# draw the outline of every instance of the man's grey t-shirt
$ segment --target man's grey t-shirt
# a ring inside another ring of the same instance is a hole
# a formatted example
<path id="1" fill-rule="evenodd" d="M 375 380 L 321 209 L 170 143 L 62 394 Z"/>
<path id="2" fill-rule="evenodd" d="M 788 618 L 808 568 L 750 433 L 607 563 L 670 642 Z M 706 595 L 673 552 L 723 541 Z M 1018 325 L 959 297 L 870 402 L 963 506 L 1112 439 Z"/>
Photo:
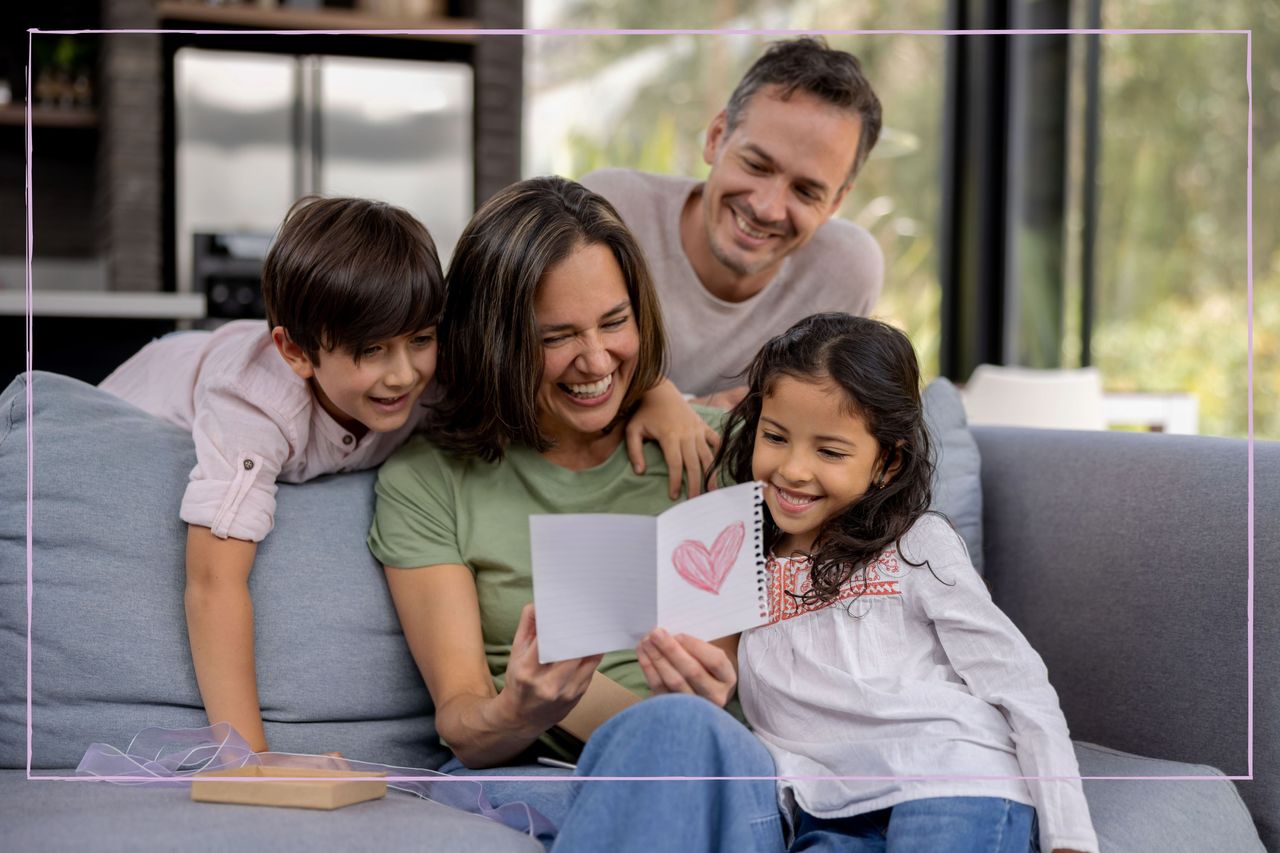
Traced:
<path id="1" fill-rule="evenodd" d="M 820 226 L 810 241 L 786 257 L 778 274 L 761 292 L 742 302 L 732 303 L 712 295 L 700 282 L 681 244 L 679 228 L 681 212 L 691 192 L 699 186 L 698 180 L 621 169 L 602 169 L 586 175 L 580 182 L 610 201 L 637 238 L 651 270 L 662 306 L 671 358 L 669 376 L 681 391 L 701 395 L 742 384 L 742 373 L 765 342 L 808 315 L 835 310 L 866 317 L 873 309 L 882 288 L 884 261 L 880 248 L 868 231 L 846 220 L 832 219 Z"/>

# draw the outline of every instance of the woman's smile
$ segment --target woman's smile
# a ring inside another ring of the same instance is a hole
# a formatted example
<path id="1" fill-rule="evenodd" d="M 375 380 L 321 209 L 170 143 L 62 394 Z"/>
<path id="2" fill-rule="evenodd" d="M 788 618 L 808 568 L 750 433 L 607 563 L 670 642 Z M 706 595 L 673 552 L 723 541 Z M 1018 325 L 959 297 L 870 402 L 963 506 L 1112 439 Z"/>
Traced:
<path id="1" fill-rule="evenodd" d="M 612 397 L 614 388 L 614 373 L 610 373 L 601 379 L 591 382 L 577 383 L 563 382 L 557 384 L 575 404 L 586 407 L 594 407 L 604 404 Z"/>

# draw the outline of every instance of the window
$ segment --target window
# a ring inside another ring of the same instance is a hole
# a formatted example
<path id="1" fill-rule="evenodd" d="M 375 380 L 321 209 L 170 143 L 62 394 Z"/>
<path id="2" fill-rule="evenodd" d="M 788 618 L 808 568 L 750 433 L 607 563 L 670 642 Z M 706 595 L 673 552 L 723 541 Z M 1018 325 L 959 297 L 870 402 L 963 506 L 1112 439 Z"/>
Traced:
<path id="1" fill-rule="evenodd" d="M 1248 94 L 1245 84 L 1245 35 L 1176 34 L 1172 35 L 1109 35 L 1101 38 L 1099 164 L 1091 352 L 1109 391 L 1190 392 L 1198 399 L 1201 433 L 1241 436 L 1247 432 L 1247 382 L 1246 155 Z M 1255 425 L 1257 436 L 1280 438 L 1280 413 L 1274 400 L 1280 377 L 1280 233 L 1273 227 L 1280 201 L 1266 189 L 1280 182 L 1280 75 L 1263 73 L 1266 58 L 1280 52 L 1280 7 L 1239 0 L 1208 4 L 1187 0 L 1139 3 L 1104 0 L 1101 5 L 1103 27 L 1253 29 Z"/>
<path id="2" fill-rule="evenodd" d="M 928 377 L 944 368 L 963 381 L 975 359 L 1043 367 L 1096 365 L 1108 392 L 1140 392 L 1195 397 L 1201 433 L 1242 437 L 1247 431 L 1246 115 L 1244 35 L 1103 35 L 1095 40 L 1097 89 L 1090 89 L 1089 38 L 1028 36 L 1020 41 L 957 37 L 978 52 L 983 86 L 953 92 L 968 119 L 951 128 L 945 120 L 952 65 L 942 36 L 874 35 L 828 39 L 860 58 L 885 107 L 885 131 L 839 215 L 866 226 L 886 254 L 885 288 L 877 313 L 910 333 Z M 996 0 L 879 2 L 727 0 L 708 5 L 666 0 L 649 4 L 529 0 L 527 24 L 536 27 L 856 29 L 975 27 L 1062 27 L 1233 29 L 1253 29 L 1254 341 L 1255 431 L 1259 437 L 1280 438 L 1280 251 L 1280 196 L 1264 190 L 1280 183 L 1280 74 L 1266 71 L 1265 57 L 1280 55 L 1280 4 L 1245 1 Z M 525 175 L 558 173 L 576 177 L 605 164 L 702 177 L 702 132 L 768 38 L 729 35 L 535 36 L 526 40 Z M 1020 158 L 998 160 L 1002 182 L 986 183 L 966 167 L 956 174 L 962 197 L 943 198 L 943 164 L 976 125 Z M 970 276 L 970 288 L 951 285 L 954 312 L 944 329 L 941 280 L 954 281 L 958 270 Z M 1002 106 L 970 115 L 988 94 L 1004 92 Z M 995 258 L 993 265 L 960 265 L 974 253 Z"/>

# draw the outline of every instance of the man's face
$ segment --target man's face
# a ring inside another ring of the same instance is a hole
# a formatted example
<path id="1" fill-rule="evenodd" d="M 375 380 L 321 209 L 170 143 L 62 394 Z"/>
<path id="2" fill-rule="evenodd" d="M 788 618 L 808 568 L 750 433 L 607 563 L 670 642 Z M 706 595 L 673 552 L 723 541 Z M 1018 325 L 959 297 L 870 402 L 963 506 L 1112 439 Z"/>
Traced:
<path id="1" fill-rule="evenodd" d="M 861 119 L 806 92 L 797 91 L 786 102 L 777 97 L 778 88 L 770 85 L 759 90 L 748 102 L 737 127 L 729 132 L 723 111 L 711 122 L 704 150 L 704 159 L 712 168 L 702 193 L 702 211 L 710 252 L 718 262 L 740 277 L 775 274 L 785 256 L 809 241 L 820 225 L 836 212 L 850 186 L 846 183 L 857 151 Z"/>

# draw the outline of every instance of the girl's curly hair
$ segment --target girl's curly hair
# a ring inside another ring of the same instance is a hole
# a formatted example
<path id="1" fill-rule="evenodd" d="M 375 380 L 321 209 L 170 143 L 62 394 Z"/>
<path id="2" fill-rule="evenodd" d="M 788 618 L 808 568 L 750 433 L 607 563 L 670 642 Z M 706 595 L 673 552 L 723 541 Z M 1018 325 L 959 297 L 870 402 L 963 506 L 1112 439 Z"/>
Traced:
<path id="1" fill-rule="evenodd" d="M 839 313 L 822 313 L 805 318 L 764 345 L 748 370 L 748 394 L 729 414 L 723 429 L 724 438 L 707 479 L 723 474 L 737 483 L 753 480 L 752 460 L 763 403 L 779 377 L 788 376 L 802 381 L 831 383 L 841 391 L 839 403 L 848 414 L 861 418 L 879 446 L 878 476 L 897 464 L 896 472 L 883 487 L 872 486 L 863 497 L 826 522 L 814 542 L 810 572 L 811 588 L 802 598 L 802 603 L 810 607 L 835 601 L 845 583 L 859 574 L 866 587 L 865 567 L 886 547 L 898 541 L 929 508 L 934 467 L 923 413 L 918 362 L 907 335 L 883 322 Z M 772 549 L 782 533 L 766 510 L 764 526 L 765 547 Z"/>

